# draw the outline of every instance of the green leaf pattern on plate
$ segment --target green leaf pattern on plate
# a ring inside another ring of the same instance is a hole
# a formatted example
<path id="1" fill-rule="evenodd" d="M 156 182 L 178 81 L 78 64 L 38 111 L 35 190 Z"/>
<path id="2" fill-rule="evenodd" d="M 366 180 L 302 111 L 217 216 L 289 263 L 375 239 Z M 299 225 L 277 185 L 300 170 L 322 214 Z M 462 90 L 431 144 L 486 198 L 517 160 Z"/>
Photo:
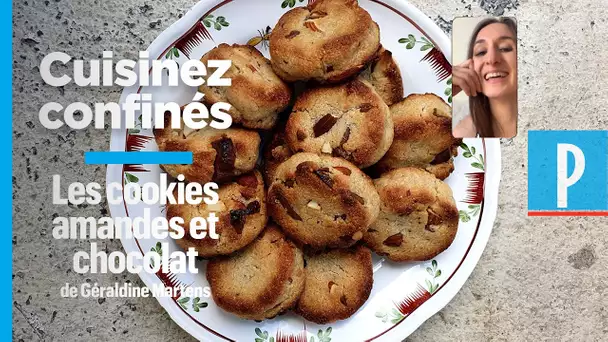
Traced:
<path id="1" fill-rule="evenodd" d="M 191 304 L 191 308 L 196 312 L 200 312 L 200 309 L 206 308 L 209 304 L 207 302 L 201 301 L 200 297 L 195 297 L 194 299 L 193 297 Z M 182 297 L 180 298 L 176 301 L 180 306 L 183 310 L 187 311 L 188 309 L 188 304 L 191 300 L 191 298 L 186 296 L 187 297 Z"/>
<path id="2" fill-rule="evenodd" d="M 430 294 L 432 294 L 438 289 L 439 285 L 439 284 L 436 279 L 440 277 L 442 273 L 440 269 L 438 269 L 438 265 L 436 260 L 432 260 L 431 265 L 430 267 L 426 267 L 426 272 L 432 277 L 430 280 L 428 279 L 425 280 L 425 283 Z"/>
<path id="3" fill-rule="evenodd" d="M 466 143 L 462 142 L 459 146 L 464 150 L 463 154 L 462 154 L 464 158 L 471 159 L 473 160 L 471 164 L 471 166 L 480 170 L 485 171 L 485 165 L 484 161 L 483 156 L 482 154 L 478 154 L 475 152 L 477 152 L 474 146 L 469 147 Z"/>
<path id="4" fill-rule="evenodd" d="M 203 23 L 207 28 L 211 28 L 213 26 L 214 30 L 221 31 L 223 27 L 227 27 L 230 25 L 229 23 L 224 16 L 219 16 L 215 17 L 215 16 L 210 14 L 203 18 Z"/>
<path id="5" fill-rule="evenodd" d="M 331 338 L 330 335 L 332 331 L 332 329 L 333 328 L 329 327 L 324 331 L 321 329 L 318 330 L 317 336 L 318 340 L 315 339 L 315 336 L 311 336 L 309 342 L 331 342 Z"/>
<path id="6" fill-rule="evenodd" d="M 160 256 L 162 256 L 162 247 L 161 242 L 157 242 L 155 246 L 150 249 L 151 252 L 155 252 Z M 152 267 L 154 267 L 154 260 L 152 259 L 150 260 Z"/>
<path id="7" fill-rule="evenodd" d="M 181 297 L 181 298 L 177 300 L 177 302 L 182 308 L 182 309 L 186 310 L 188 309 L 186 305 L 189 302 L 190 298 L 191 297 Z"/>
<path id="8" fill-rule="evenodd" d="M 398 323 L 406 317 L 394 307 L 390 310 L 385 310 L 385 309 L 377 311 L 375 314 L 376 317 L 380 318 L 383 323 L 387 323 L 390 319 L 391 324 L 396 324 Z"/>
<path id="9" fill-rule="evenodd" d="M 281 4 L 281 8 L 288 8 L 286 7 L 293 8 L 296 4 L 296 0 L 283 0 Z M 305 0 L 297 0 L 298 2 L 302 2 Z"/>
<path id="10" fill-rule="evenodd" d="M 200 297 L 195 297 L 192 302 L 192 307 L 195 312 L 198 312 L 201 311 L 199 310 L 208 306 L 208 303 L 206 302 L 202 302 L 200 301 Z"/>
<path id="11" fill-rule="evenodd" d="M 128 134 L 135 134 L 140 133 L 140 131 L 142 127 L 142 115 L 139 115 L 139 116 L 136 123 L 134 128 L 132 128 L 128 129 Z"/>
<path id="12" fill-rule="evenodd" d="M 417 40 L 415 36 L 413 34 L 409 34 L 407 37 L 401 38 L 397 41 L 402 44 L 406 44 L 405 48 L 409 50 L 414 48 L 418 43 L 421 44 L 420 49 L 420 51 L 426 51 L 434 47 L 434 44 L 427 39 L 426 37 L 422 36 L 421 36 L 420 40 Z"/>
<path id="13" fill-rule="evenodd" d="M 268 332 L 264 330 L 263 332 L 260 328 L 255 328 L 255 334 L 258 336 L 253 340 L 256 342 L 273 342 L 275 341 L 274 337 L 271 336 L 270 337 Z"/>
<path id="14" fill-rule="evenodd" d="M 444 92 L 445 95 L 448 96 L 448 100 L 447 98 L 448 103 L 452 103 L 452 78 L 450 77 L 447 81 L 446 88 Z"/>
<path id="15" fill-rule="evenodd" d="M 175 56 L 176 58 L 180 56 L 179 51 L 176 47 L 173 47 L 169 49 L 165 56 L 166 59 L 173 59 Z"/>
<path id="16" fill-rule="evenodd" d="M 331 342 L 331 337 L 332 327 L 329 327 L 324 330 L 323 329 L 319 329 L 316 335 L 312 334 L 308 342 Z M 275 338 L 269 335 L 268 331 L 262 330 L 257 326 L 254 331 L 256 335 L 254 339 L 255 342 L 275 342 Z"/>
<path id="17" fill-rule="evenodd" d="M 133 183 L 137 183 L 139 180 L 139 178 L 131 173 L 125 172 L 125 180 L 124 184 Z"/>
<path id="18" fill-rule="evenodd" d="M 472 217 L 474 217 L 478 215 L 480 211 L 482 205 L 478 204 L 472 204 L 468 205 L 467 210 L 459 210 L 459 217 L 460 221 L 465 222 L 465 223 L 470 221 Z"/>

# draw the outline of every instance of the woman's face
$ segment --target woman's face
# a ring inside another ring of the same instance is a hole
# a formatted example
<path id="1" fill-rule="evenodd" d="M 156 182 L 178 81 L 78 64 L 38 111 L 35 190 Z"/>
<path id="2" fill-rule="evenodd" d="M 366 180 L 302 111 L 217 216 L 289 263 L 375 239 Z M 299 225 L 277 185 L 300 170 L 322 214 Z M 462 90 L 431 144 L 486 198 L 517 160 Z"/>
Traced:
<path id="1" fill-rule="evenodd" d="M 478 34 L 474 43 L 473 52 L 473 62 L 474 68 L 481 79 L 483 94 L 490 98 L 509 97 L 515 95 L 517 91 L 517 67 L 516 38 L 507 25 L 500 23 L 494 23 L 484 27 Z"/>

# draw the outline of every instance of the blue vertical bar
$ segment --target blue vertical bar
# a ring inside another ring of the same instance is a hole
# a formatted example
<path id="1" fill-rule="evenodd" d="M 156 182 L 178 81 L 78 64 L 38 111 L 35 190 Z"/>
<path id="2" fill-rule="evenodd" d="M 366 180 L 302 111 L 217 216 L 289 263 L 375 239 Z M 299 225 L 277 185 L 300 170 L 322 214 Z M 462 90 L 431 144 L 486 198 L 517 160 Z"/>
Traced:
<path id="1" fill-rule="evenodd" d="M 2 142 L 1 150 L 3 166 L 0 170 L 1 189 L 0 190 L 2 211 L 4 215 L 4 228 L 0 230 L 0 247 L 3 252 L 0 269 L 2 269 L 0 283 L 4 289 L 0 298 L 0 307 L 2 311 L 2 320 L 0 334 L 0 339 L 7 341 L 12 340 L 12 240 L 12 223 L 13 219 L 12 212 L 12 139 L 12 58 L 3 58 L 0 70 L 1 79 L 2 112 L 7 117 L 9 112 L 11 117 L 0 126 L 2 131 L 0 135 Z M 3 45 L 10 50 L 12 57 L 12 1 L 2 1 L 0 11 L 0 30 L 2 37 Z"/>

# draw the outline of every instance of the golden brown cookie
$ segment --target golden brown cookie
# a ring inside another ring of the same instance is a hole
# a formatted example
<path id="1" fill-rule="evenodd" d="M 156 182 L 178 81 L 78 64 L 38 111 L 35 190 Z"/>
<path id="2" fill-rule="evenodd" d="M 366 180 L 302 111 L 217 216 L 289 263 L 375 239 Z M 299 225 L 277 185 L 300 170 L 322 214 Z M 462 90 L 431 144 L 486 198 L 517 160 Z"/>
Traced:
<path id="1" fill-rule="evenodd" d="M 310 89 L 302 94 L 297 100 L 287 123 L 285 134 L 285 138 L 293 151 L 300 151 L 331 155 L 343 158 L 362 168 L 372 165 L 382 158 L 392 143 L 394 133 L 393 124 L 388 106 L 369 84 L 361 79 L 354 79 L 344 84 Z"/>
<path id="2" fill-rule="evenodd" d="M 388 106 L 398 102 L 403 99 L 404 91 L 403 86 L 403 82 L 399 68 L 396 62 L 393 58 L 391 52 L 381 47 L 376 57 L 360 75 L 364 79 L 370 83 Z"/>
<path id="3" fill-rule="evenodd" d="M 266 225 L 267 221 L 267 216 L 264 185 L 261 175 L 257 170 L 239 177 L 234 182 L 221 185 L 217 191 L 220 200 L 215 204 L 207 205 L 204 201 L 197 205 L 186 204 L 167 204 L 167 219 L 180 216 L 184 221 L 185 236 L 181 239 L 177 239 L 176 243 L 182 248 L 186 250 L 190 247 L 194 247 L 201 257 L 210 257 L 229 254 L 244 247 L 256 238 Z M 207 218 L 212 211 L 219 218 L 214 227 L 220 239 L 212 239 L 208 237 L 201 239 L 195 239 L 189 234 L 190 222 L 194 217 Z"/>
<path id="4" fill-rule="evenodd" d="M 411 166 L 425 169 L 441 179 L 447 178 L 454 168 L 452 157 L 457 155 L 457 148 L 461 140 L 453 137 L 451 131 L 452 123 L 451 108 L 441 98 L 434 94 L 412 94 L 390 107 L 395 131 L 394 140 L 389 150 L 375 167 L 380 173 L 397 168 Z"/>
<path id="5" fill-rule="evenodd" d="M 271 33 L 270 42 L 271 63 L 276 73 L 285 81 L 312 80 L 323 82 L 339 82 L 358 73 L 374 56 L 379 47 L 380 41 L 379 27 L 365 10 L 361 8 L 356 0 L 318 0 L 306 7 L 297 7 L 287 12 L 281 17 Z"/>
<path id="6" fill-rule="evenodd" d="M 381 209 L 378 218 L 370 227 L 364 235 L 364 240 L 369 247 L 377 253 L 395 261 L 417 261 L 430 260 L 449 247 L 453 241 L 457 232 L 459 216 L 455 201 L 449 186 L 427 171 L 416 168 L 400 168 L 385 174 L 374 182 L 381 199 Z"/>
<path id="7" fill-rule="evenodd" d="M 306 319 L 319 324 L 325 324 L 350 317 L 363 305 L 370 295 L 373 283 L 373 273 L 370 249 L 360 245 L 347 249 L 337 249 L 324 253 L 306 257 L 306 280 L 304 290 L 297 304 L 296 311 Z"/>
<path id="8" fill-rule="evenodd" d="M 193 152 L 193 164 L 182 164 L 160 165 L 164 170 L 173 177 L 183 174 L 188 181 L 203 183 L 212 181 L 219 182 L 226 182 L 237 176 L 248 172 L 254 169 L 258 158 L 261 139 L 257 132 L 243 129 L 233 128 L 222 130 L 214 129 L 208 126 L 199 130 L 191 130 L 182 123 L 181 129 L 170 129 L 170 116 L 165 115 L 165 129 L 154 129 L 154 134 L 159 151 Z"/>
<path id="9" fill-rule="evenodd" d="M 304 288 L 305 274 L 303 257 L 302 253 L 293 243 L 288 240 L 276 226 L 269 226 L 257 239 L 244 249 L 230 256 L 217 258 L 210 261 L 207 266 L 207 276 L 214 301 L 221 308 L 242 318 L 260 320 L 271 318 L 294 306 Z"/>
<path id="10" fill-rule="evenodd" d="M 371 179 L 352 164 L 342 159 L 328 156 L 320 156 L 310 153 L 298 153 L 280 165 L 275 174 L 275 178 L 268 191 L 269 214 L 296 243 L 316 249 L 327 247 L 347 247 L 360 240 L 365 230 L 376 219 L 378 212 L 379 200 Z"/>
<path id="11" fill-rule="evenodd" d="M 205 54 L 200 60 L 206 64 L 208 60 L 232 60 L 232 67 L 224 74 L 224 78 L 231 78 L 232 85 L 228 87 L 210 86 L 205 83 L 199 87 L 199 92 L 205 94 L 203 101 L 207 104 L 212 104 L 218 102 L 227 102 L 233 106 L 228 112 L 232 117 L 234 123 L 241 123 L 244 127 L 259 129 L 269 129 L 273 127 L 280 112 L 284 110 L 289 104 L 291 96 L 291 88 L 275 74 L 268 60 L 255 48 L 248 45 L 229 45 L 223 43 Z"/>

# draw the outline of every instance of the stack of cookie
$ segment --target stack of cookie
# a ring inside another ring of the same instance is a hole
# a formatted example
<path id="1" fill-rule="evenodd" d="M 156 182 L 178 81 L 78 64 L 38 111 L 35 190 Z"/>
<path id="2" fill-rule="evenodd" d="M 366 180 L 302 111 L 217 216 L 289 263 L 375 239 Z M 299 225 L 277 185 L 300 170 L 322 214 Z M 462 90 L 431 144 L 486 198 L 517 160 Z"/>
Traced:
<path id="1" fill-rule="evenodd" d="M 201 59 L 231 59 L 233 63 L 227 76 L 232 78 L 232 87 L 201 87 L 207 104 L 223 101 L 233 105 L 230 113 L 238 127 L 225 130 L 161 129 L 154 132 L 160 151 L 192 151 L 194 160 L 191 165 L 163 165 L 163 169 L 174 177 L 182 173 L 188 181 L 220 183 L 219 202 L 213 205 L 168 205 L 167 216 L 188 219 L 214 212 L 219 218 L 216 228 L 221 238 L 197 240 L 187 235 L 177 243 L 184 248 L 192 247 L 208 260 L 207 275 L 216 305 L 243 318 L 259 320 L 270 318 L 290 309 L 311 321 L 322 324 L 350 317 L 366 302 L 373 286 L 371 250 L 393 261 L 429 260 L 447 248 L 454 239 L 458 224 L 458 212 L 449 186 L 442 181 L 453 171 L 453 161 L 458 143 L 451 135 L 451 109 L 441 98 L 432 94 L 414 94 L 404 97 L 400 71 L 390 52 L 381 47 L 379 27 L 356 0 L 318 0 L 311 5 L 292 9 L 282 16 L 270 35 L 270 61 L 251 46 L 220 44 Z M 305 88 L 295 96 L 294 88 Z"/>

